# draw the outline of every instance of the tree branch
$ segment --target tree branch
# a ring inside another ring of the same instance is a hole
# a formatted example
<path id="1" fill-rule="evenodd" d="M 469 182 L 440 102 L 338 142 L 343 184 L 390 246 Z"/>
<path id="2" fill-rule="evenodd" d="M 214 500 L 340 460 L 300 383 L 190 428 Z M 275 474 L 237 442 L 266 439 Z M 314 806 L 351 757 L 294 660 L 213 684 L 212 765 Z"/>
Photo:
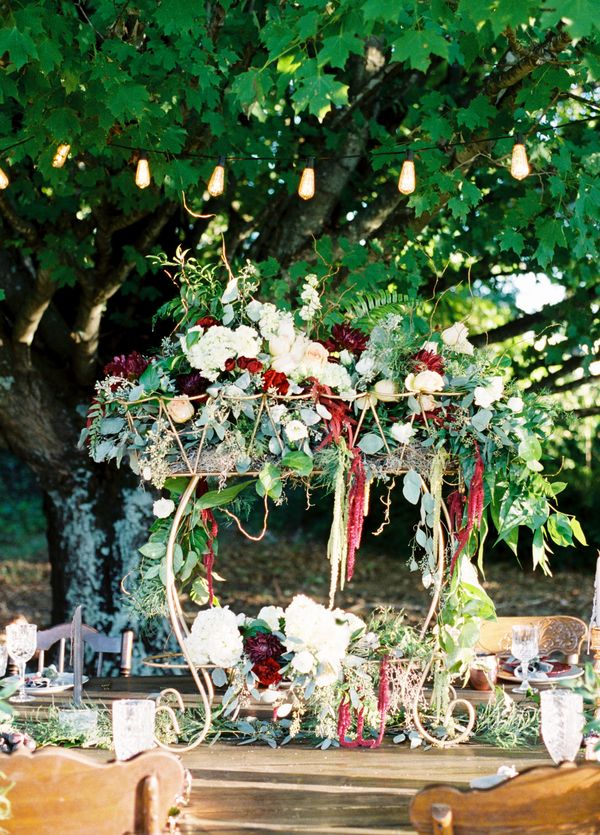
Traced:
<path id="1" fill-rule="evenodd" d="M 552 60 L 571 43 L 571 36 L 565 31 L 549 32 L 543 42 L 526 51 L 524 55 L 507 69 L 498 70 L 490 75 L 485 86 L 485 91 L 489 96 L 493 96 L 506 89 L 513 86 L 521 81 L 537 67 Z"/>
<path id="2" fill-rule="evenodd" d="M 560 369 L 550 373 L 540 380 L 533 382 L 528 388 L 528 392 L 535 392 L 541 390 L 550 386 L 554 388 L 560 388 L 553 385 L 555 381 L 583 367 L 582 364 L 587 359 L 593 361 L 598 357 L 592 357 L 580 355 L 570 357 L 564 361 Z M 529 375 L 531 369 L 527 369 Z"/>
<path id="3" fill-rule="evenodd" d="M 48 270 L 39 268 L 33 290 L 23 299 L 21 310 L 15 322 L 13 330 L 13 342 L 30 347 L 42 318 L 48 307 L 56 291 L 57 287 Z"/>
<path id="4" fill-rule="evenodd" d="M 22 235 L 26 239 L 28 243 L 33 244 L 37 239 L 37 231 L 35 226 L 30 222 L 20 217 L 14 209 L 4 194 L 0 193 L 0 211 L 15 231 Z"/>
<path id="5" fill-rule="evenodd" d="M 101 321 L 108 301 L 119 289 L 135 268 L 135 260 L 124 258 L 115 270 L 108 271 L 91 284 L 83 283 L 81 299 L 76 318 L 72 337 L 75 343 L 75 348 L 73 360 L 76 380 L 83 385 L 93 382 L 98 350 Z M 177 208 L 177 204 L 171 203 L 157 210 L 147 227 L 134 244 L 135 250 L 145 254 L 154 243 L 162 230 Z"/>
<path id="6" fill-rule="evenodd" d="M 470 341 L 477 346 L 502 342 L 510 338 L 517 336 L 534 329 L 535 326 L 545 322 L 549 325 L 552 321 L 559 322 L 577 301 L 576 296 L 570 296 L 557 303 L 545 306 L 540 310 L 514 319 L 487 332 L 474 335 L 469 337 Z"/>

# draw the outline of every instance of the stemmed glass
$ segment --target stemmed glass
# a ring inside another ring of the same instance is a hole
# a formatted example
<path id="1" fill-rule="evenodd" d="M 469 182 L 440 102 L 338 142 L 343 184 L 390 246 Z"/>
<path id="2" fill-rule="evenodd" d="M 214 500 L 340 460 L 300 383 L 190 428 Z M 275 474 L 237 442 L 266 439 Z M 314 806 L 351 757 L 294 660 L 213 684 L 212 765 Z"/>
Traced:
<path id="1" fill-rule="evenodd" d="M 528 681 L 529 673 L 529 662 L 538 655 L 539 649 L 539 642 L 538 627 L 531 625 L 524 624 L 512 626 L 512 652 L 513 656 L 519 659 L 522 678 L 521 686 L 513 688 L 513 692 L 520 693 L 526 693 L 530 690 L 535 690 L 531 688 Z M 515 676 L 518 670 L 515 669 Z"/>
<path id="2" fill-rule="evenodd" d="M 27 623 L 16 623 L 6 626 L 6 642 L 8 653 L 13 660 L 17 663 L 19 668 L 20 684 L 18 694 L 11 697 L 9 701 L 18 703 L 34 701 L 34 697 L 26 695 L 25 688 L 25 669 L 27 661 L 34 655 L 37 647 L 37 625 Z"/>
<path id="3" fill-rule="evenodd" d="M 566 690 L 547 690 L 540 693 L 541 716 L 541 732 L 545 746 L 553 761 L 557 764 L 566 761 L 574 761 L 581 746 L 584 723 L 583 700 L 582 695 Z"/>

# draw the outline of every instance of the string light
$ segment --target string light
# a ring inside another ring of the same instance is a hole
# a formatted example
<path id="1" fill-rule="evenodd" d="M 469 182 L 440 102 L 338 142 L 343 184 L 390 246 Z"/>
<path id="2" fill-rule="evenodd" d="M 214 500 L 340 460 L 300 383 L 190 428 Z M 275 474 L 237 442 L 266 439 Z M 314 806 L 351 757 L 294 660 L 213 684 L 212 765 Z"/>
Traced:
<path id="1" fill-rule="evenodd" d="M 207 191 L 211 196 L 216 198 L 223 194 L 225 183 L 225 157 L 220 156 L 217 164 L 212 173 L 207 186 Z"/>
<path id="2" fill-rule="evenodd" d="M 61 143 L 57 148 L 52 161 L 52 167 L 57 168 L 62 168 L 66 161 L 71 148 L 70 144 Z"/>
<path id="3" fill-rule="evenodd" d="M 313 198 L 315 194 L 315 183 L 314 158 L 310 157 L 307 161 L 302 173 L 297 192 L 300 198 L 304 200 L 308 200 Z"/>
<path id="4" fill-rule="evenodd" d="M 511 166 L 510 172 L 513 177 L 518 180 L 522 180 L 528 176 L 530 172 L 530 167 L 528 161 L 523 135 L 520 133 L 516 133 L 515 142 L 512 149 Z"/>
<path id="5" fill-rule="evenodd" d="M 0 170 L 0 190 L 4 190 L 5 189 L 9 186 L 10 182 L 9 178 L 5 172 L 1 167 Z"/>
<path id="6" fill-rule="evenodd" d="M 403 163 L 398 182 L 398 189 L 401 193 L 406 195 L 411 194 L 415 191 L 416 185 L 416 177 L 414 161 L 414 153 L 410 150 L 409 150 Z"/>
<path id="7" fill-rule="evenodd" d="M 141 153 L 138 159 L 135 178 L 135 182 L 138 188 L 143 189 L 150 185 L 151 179 L 150 169 L 148 159 L 145 153 Z"/>

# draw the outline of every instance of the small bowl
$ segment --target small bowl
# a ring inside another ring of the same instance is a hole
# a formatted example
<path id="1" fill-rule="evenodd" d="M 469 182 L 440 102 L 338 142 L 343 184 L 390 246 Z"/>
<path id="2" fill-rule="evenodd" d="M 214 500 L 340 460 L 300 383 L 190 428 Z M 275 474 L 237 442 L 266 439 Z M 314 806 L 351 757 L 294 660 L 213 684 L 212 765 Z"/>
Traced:
<path id="1" fill-rule="evenodd" d="M 498 667 L 498 660 L 495 654 L 483 654 L 476 657 L 470 669 L 468 686 L 472 689 L 480 691 L 492 691 L 497 681 Z"/>

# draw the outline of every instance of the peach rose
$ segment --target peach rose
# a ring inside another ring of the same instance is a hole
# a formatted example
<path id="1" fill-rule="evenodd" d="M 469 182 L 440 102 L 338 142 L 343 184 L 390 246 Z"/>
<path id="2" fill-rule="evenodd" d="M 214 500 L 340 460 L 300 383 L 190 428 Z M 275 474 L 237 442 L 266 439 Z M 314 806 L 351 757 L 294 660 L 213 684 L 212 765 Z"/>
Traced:
<path id="1" fill-rule="evenodd" d="M 183 423 L 189 420 L 195 413 L 194 407 L 188 396 L 183 396 L 172 399 L 167 405 L 167 411 L 174 423 Z"/>

